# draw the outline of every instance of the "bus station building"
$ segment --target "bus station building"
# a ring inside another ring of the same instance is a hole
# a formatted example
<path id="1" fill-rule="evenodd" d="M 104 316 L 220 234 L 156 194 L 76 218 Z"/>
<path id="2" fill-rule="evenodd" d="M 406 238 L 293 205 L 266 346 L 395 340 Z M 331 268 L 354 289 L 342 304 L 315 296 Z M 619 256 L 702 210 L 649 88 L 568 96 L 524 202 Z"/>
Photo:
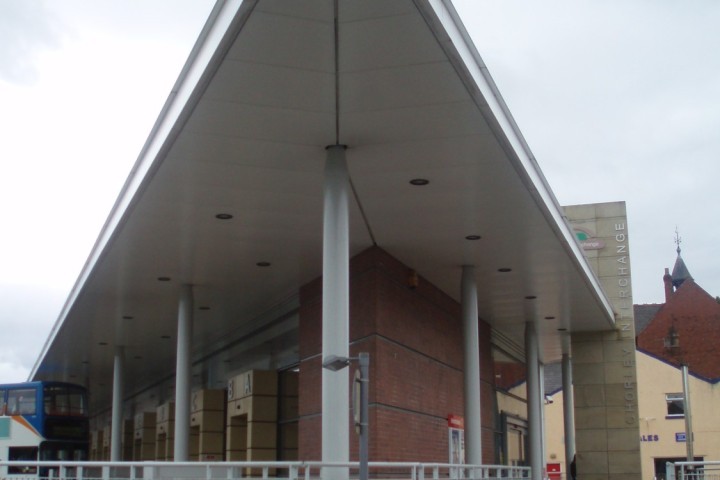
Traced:
<path id="1" fill-rule="evenodd" d="M 564 360 L 568 392 L 574 382 L 575 402 L 565 414 L 581 478 L 640 479 L 640 468 L 628 224 L 622 202 L 561 208 L 450 0 L 298 0 L 218 0 L 134 166 L 32 372 L 32 379 L 70 381 L 90 388 L 94 458 L 192 460 L 318 460 L 337 463 L 357 459 L 357 442 L 350 413 L 353 360 L 361 351 L 370 355 L 370 461 L 401 461 L 530 464 L 534 480 L 544 477 L 542 365 Z M 527 381 L 526 415 L 501 415 L 498 374 L 524 368 Z M 575 234 L 579 227 L 602 248 L 586 258 Z M 324 360 L 346 358 L 351 367 L 333 371 L 323 367 Z"/>

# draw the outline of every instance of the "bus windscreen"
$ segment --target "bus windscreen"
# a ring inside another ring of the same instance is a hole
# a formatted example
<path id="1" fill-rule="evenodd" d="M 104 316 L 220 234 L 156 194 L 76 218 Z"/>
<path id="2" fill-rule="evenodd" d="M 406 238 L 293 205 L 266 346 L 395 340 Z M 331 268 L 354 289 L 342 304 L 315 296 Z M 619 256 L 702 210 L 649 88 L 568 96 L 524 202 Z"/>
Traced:
<path id="1" fill-rule="evenodd" d="M 49 385 L 44 387 L 43 398 L 44 396 L 44 412 L 46 416 L 87 416 L 86 394 L 84 389 L 68 385 Z"/>

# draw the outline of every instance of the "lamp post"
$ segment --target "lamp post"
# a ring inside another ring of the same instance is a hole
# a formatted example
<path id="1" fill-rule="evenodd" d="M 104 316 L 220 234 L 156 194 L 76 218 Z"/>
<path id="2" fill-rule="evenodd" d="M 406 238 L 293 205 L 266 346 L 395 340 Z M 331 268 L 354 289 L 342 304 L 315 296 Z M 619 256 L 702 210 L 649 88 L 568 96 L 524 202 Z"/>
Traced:
<path id="1" fill-rule="evenodd" d="M 690 462 L 694 461 L 693 434 L 689 384 L 688 373 L 688 367 L 687 363 L 683 363 L 681 367 L 683 383 L 683 393 L 684 411 L 686 440 L 686 445 L 687 461 Z"/>
<path id="2" fill-rule="evenodd" d="M 355 421 L 356 427 L 359 427 L 359 480 L 368 480 L 368 429 L 369 423 L 368 419 L 369 415 L 368 410 L 369 397 L 368 393 L 369 389 L 369 353 L 359 353 L 358 357 L 343 357 L 335 355 L 329 355 L 325 357 L 322 364 L 323 368 L 333 371 L 338 371 L 348 366 L 353 361 L 358 361 L 359 369 L 359 378 L 356 379 L 354 389 L 359 388 L 360 405 L 358 406 L 355 401 L 352 408 L 356 413 L 359 406 L 359 419 L 355 413 Z M 353 399 L 358 398 L 354 394 Z"/>

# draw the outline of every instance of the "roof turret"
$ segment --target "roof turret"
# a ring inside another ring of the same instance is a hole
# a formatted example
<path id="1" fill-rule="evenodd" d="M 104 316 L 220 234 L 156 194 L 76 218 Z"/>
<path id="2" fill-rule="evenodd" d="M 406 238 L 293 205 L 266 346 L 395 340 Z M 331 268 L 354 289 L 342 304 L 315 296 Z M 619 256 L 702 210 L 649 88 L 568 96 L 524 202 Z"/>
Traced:
<path id="1" fill-rule="evenodd" d="M 676 250 L 677 252 L 677 257 L 671 275 L 672 279 L 672 283 L 675 289 L 679 288 L 686 279 L 693 279 L 684 261 L 681 256 L 681 249 L 680 247 L 681 239 L 679 236 L 677 229 L 676 230 L 676 237 L 675 242 L 677 246 Z"/>

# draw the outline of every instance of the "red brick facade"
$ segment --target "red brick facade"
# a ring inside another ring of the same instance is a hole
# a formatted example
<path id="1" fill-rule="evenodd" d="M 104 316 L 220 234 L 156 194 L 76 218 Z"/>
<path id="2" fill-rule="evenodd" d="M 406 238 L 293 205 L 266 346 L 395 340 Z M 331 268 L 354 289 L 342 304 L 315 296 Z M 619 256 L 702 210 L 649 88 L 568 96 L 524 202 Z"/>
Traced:
<path id="1" fill-rule="evenodd" d="M 411 289 L 407 282 L 410 269 L 379 248 L 371 248 L 352 259 L 350 287 L 350 326 L 351 356 L 363 351 L 370 353 L 370 461 L 403 461 L 448 462 L 448 435 L 447 418 L 449 414 L 463 415 L 463 343 L 459 304 L 421 278 L 417 287 Z M 302 288 L 300 294 L 300 325 L 299 458 L 305 460 L 320 460 L 321 390 L 321 280 L 317 279 Z M 490 327 L 480 320 L 482 421 L 483 461 L 488 464 L 494 462 L 493 407 L 494 403 L 493 376 L 490 342 Z M 357 459 L 357 437 L 351 432 L 351 458 Z"/>
<path id="2" fill-rule="evenodd" d="M 495 386 L 500 390 L 507 391 L 527 381 L 527 368 L 525 364 L 514 362 L 495 362 L 494 366 L 495 372 Z"/>
<path id="3" fill-rule="evenodd" d="M 691 279 L 686 279 L 675 292 L 670 294 L 665 304 L 661 307 L 648 325 L 637 337 L 638 349 L 675 365 L 686 363 L 693 374 L 710 381 L 720 380 L 720 357 L 718 353 L 720 344 L 720 304 Z M 670 338 L 671 328 L 677 335 L 677 346 L 671 346 Z"/>

